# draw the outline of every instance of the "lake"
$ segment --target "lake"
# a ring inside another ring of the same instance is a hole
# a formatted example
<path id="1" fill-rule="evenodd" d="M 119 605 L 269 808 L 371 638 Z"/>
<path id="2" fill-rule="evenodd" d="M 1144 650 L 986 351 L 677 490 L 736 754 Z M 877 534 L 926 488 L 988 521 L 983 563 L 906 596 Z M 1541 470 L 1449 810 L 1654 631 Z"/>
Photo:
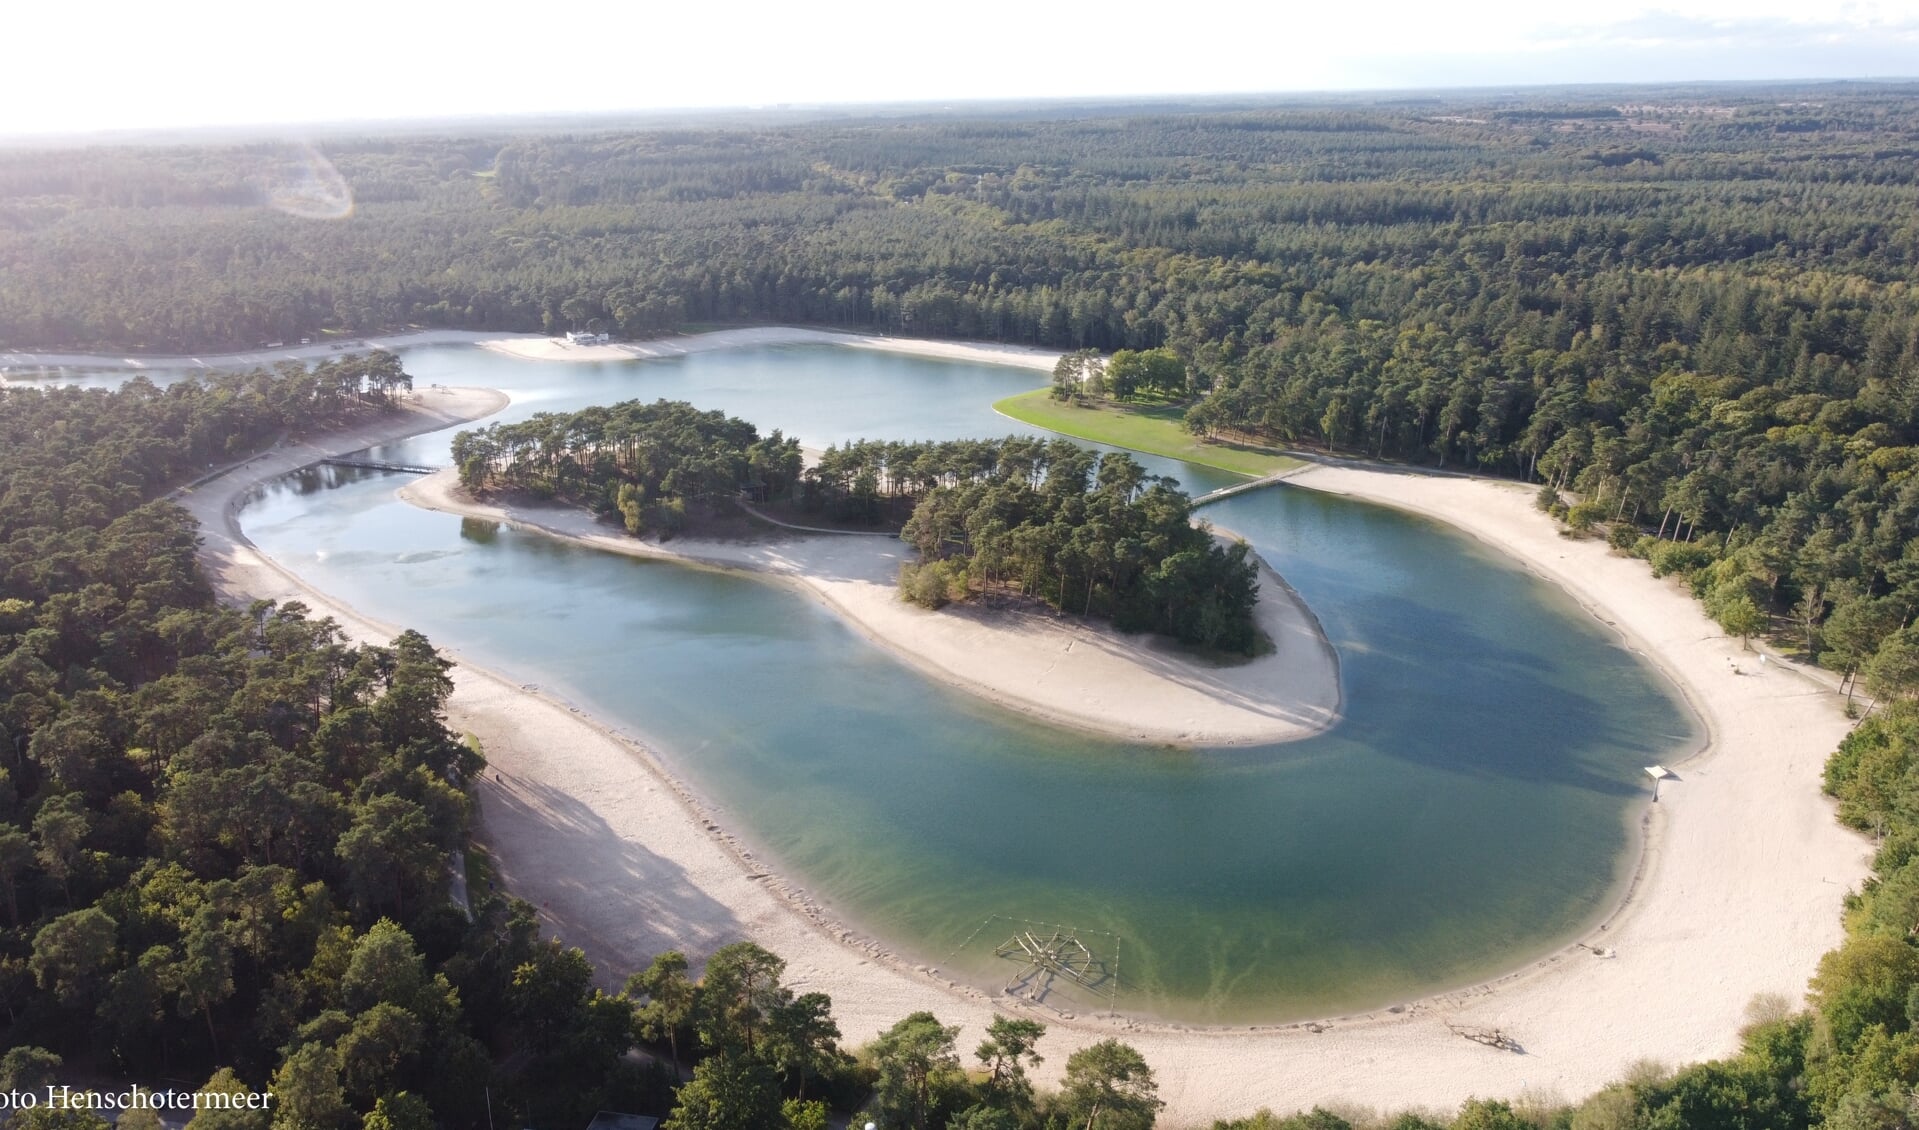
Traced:
<path id="1" fill-rule="evenodd" d="M 1317 613 L 1341 657 L 1347 715 L 1331 732 L 1272 747 L 1197 750 L 1129 745 L 1039 724 L 930 681 L 868 643 L 810 598 L 772 583 L 595 551 L 400 503 L 392 475 L 320 468 L 271 484 L 241 515 L 248 536 L 315 586 L 378 619 L 409 625 L 514 679 L 552 689 L 647 742 L 746 839 L 835 912 L 918 959 L 984 984 L 1019 972 L 992 949 L 1031 922 L 1068 925 L 1117 979 L 1119 1010 L 1190 1022 L 1276 1021 L 1391 1005 L 1512 969 L 1585 930 L 1615 902 L 1638 851 L 1636 818 L 1650 798 L 1641 769 L 1698 744 L 1694 723 L 1663 680 L 1561 591 L 1437 522 L 1284 485 L 1231 498 L 1203 513 L 1248 538 Z M 640 397 L 685 399 L 824 446 L 856 437 L 915 440 L 1036 432 L 990 411 L 992 400 L 1044 383 L 1045 373 L 828 346 L 792 346 L 607 364 L 528 362 L 459 346 L 404 351 L 417 382 L 500 387 L 515 397 L 503 419 Z M 382 459 L 445 464 L 449 431 L 376 449 Z M 1238 477 L 1140 455 L 1197 494 Z M 1097 993 L 1072 990 L 1073 1008 L 1101 1007 Z"/>

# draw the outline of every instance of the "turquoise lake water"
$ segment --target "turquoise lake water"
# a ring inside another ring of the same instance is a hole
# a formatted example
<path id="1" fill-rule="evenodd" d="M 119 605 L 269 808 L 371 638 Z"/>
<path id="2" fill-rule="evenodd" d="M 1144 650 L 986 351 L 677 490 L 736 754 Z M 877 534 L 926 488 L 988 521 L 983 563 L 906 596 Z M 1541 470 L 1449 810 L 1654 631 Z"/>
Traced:
<path id="1" fill-rule="evenodd" d="M 1019 919 L 1073 925 L 1103 959 L 1117 947 L 1120 1010 L 1199 1022 L 1275 1021 L 1393 1004 L 1513 968 L 1574 934 L 1608 908 L 1637 849 L 1632 820 L 1649 800 L 1640 769 L 1696 744 L 1692 720 L 1661 679 L 1562 593 L 1445 526 L 1389 510 L 1286 486 L 1230 498 L 1205 513 L 1248 538 L 1314 609 L 1341 656 L 1347 716 L 1326 735 L 1273 747 L 1187 750 L 1120 744 L 1035 723 L 929 681 L 864 641 L 811 599 L 767 582 L 606 554 L 402 504 L 392 475 L 324 469 L 271 485 L 241 518 L 256 543 L 318 587 L 379 619 L 408 624 L 517 680 L 551 688 L 649 743 L 742 834 L 837 913 L 921 959 L 987 984 L 1012 972 L 990 952 Z M 948 438 L 1035 432 L 990 411 L 992 400 L 1044 383 L 1045 373 L 813 345 L 600 365 L 525 362 L 463 347 L 408 350 L 404 360 L 418 382 L 502 387 L 515 396 L 507 418 L 632 398 L 677 397 L 785 430 L 813 447 L 854 438 Z M 384 458 L 443 464 L 450 431 L 376 449 Z M 1162 459 L 1139 458 L 1197 493 L 1239 478 Z"/>

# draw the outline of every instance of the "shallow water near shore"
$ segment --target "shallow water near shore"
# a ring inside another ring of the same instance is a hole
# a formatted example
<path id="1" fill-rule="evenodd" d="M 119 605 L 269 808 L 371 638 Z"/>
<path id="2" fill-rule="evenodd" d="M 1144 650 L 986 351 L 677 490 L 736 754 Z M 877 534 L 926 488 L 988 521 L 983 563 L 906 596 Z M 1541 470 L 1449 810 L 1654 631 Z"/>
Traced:
<path id="1" fill-rule="evenodd" d="M 314 585 L 378 619 L 409 625 L 516 680 L 552 689 L 653 746 L 745 837 L 830 908 L 923 962 L 988 985 L 1020 971 L 991 952 L 1025 921 L 1069 924 L 1119 976 L 1119 1010 L 1190 1022 L 1272 1021 L 1382 1007 L 1513 968 L 1591 922 L 1611 904 L 1638 848 L 1630 823 L 1648 800 L 1640 769 L 1694 743 L 1693 724 L 1660 678 L 1560 591 L 1432 521 L 1284 486 L 1231 498 L 1206 513 L 1249 539 L 1315 610 L 1342 657 L 1346 718 L 1327 735 L 1274 747 L 1176 751 L 1084 737 L 1026 719 L 931 682 L 863 640 L 813 600 L 775 584 L 585 549 L 399 503 L 393 475 L 321 469 L 273 484 L 241 517 L 250 538 Z M 419 382 L 490 386 L 514 393 L 513 417 L 640 396 L 683 398 L 795 434 L 812 447 L 859 436 L 916 440 L 1032 431 L 990 412 L 991 401 L 1041 382 L 1043 373 L 826 347 L 787 347 L 602 365 L 526 362 L 468 349 L 410 349 L 404 358 Z M 448 432 L 378 449 L 394 461 L 444 463 Z M 1237 477 L 1140 456 L 1196 493 Z M 1084 1010 L 1104 1000 L 1084 991 L 1062 993 L 1060 1006 Z"/>

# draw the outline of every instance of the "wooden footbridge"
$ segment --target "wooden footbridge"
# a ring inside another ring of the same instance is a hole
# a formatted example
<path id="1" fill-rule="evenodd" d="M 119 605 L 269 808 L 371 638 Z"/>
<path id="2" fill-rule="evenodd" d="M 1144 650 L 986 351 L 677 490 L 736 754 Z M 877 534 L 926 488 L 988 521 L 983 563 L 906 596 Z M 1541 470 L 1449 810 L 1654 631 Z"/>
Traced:
<path id="1" fill-rule="evenodd" d="M 324 465 L 425 475 L 434 473 L 441 468 L 365 459 L 341 458 L 326 458 L 318 461 Z"/>
<path id="2" fill-rule="evenodd" d="M 1301 466 L 1289 467 L 1259 478 L 1217 489 L 1195 497 L 1191 501 L 1191 508 L 1195 509 L 1239 494 L 1266 488 L 1311 468 L 1313 464 L 1308 463 Z"/>

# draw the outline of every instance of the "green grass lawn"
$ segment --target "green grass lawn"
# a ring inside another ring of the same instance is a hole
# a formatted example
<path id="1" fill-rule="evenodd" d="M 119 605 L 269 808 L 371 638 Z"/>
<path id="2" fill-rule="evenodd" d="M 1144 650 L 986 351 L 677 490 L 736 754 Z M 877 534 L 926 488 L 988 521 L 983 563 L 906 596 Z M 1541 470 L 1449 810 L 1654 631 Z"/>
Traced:
<path id="1" fill-rule="evenodd" d="M 996 411 L 1015 419 L 1073 437 L 1085 439 L 1255 477 L 1302 465 L 1300 460 L 1267 449 L 1236 443 L 1207 441 L 1187 431 L 1182 420 L 1184 406 L 1076 406 L 1051 399 L 1050 390 L 1043 388 L 1001 400 L 992 405 Z"/>

